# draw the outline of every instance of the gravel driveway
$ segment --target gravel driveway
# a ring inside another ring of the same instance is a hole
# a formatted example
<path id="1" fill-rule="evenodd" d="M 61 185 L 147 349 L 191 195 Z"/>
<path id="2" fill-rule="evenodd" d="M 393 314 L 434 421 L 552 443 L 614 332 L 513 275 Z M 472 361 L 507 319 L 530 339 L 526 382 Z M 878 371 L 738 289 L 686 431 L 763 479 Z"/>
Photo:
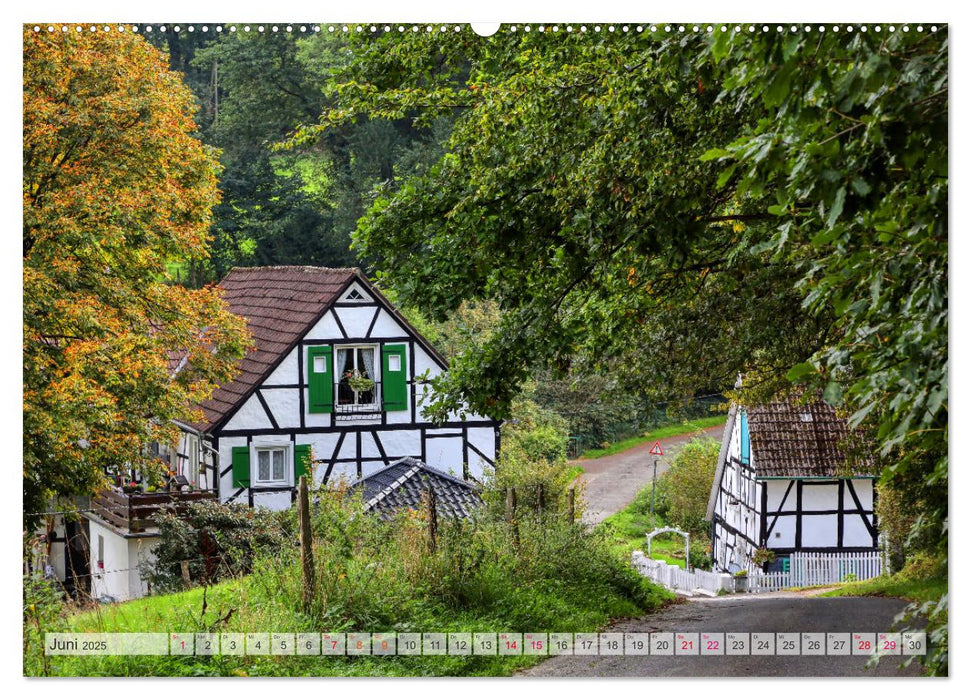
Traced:
<path id="1" fill-rule="evenodd" d="M 692 599 L 682 604 L 672 605 L 650 616 L 621 622 L 605 631 L 613 632 L 893 632 L 893 618 L 907 604 L 902 600 L 884 598 L 814 598 L 794 593 L 769 596 L 732 596 L 708 599 Z M 901 669 L 901 657 L 883 660 L 873 669 L 865 669 L 866 656 L 750 656 L 562 656 L 552 658 L 518 674 L 524 676 L 559 677 L 642 677 L 786 676 L 795 677 L 891 676 L 919 676 L 922 668 L 916 663 Z"/>
<path id="2" fill-rule="evenodd" d="M 654 456 L 649 454 L 654 441 L 651 441 L 617 454 L 589 460 L 579 460 L 575 463 L 583 467 L 585 472 L 577 478 L 584 483 L 584 499 L 586 504 L 583 521 L 592 524 L 596 524 L 630 504 L 641 489 L 650 484 L 653 474 Z M 702 435 L 720 440 L 725 426 L 719 425 L 702 431 L 661 439 L 660 443 L 665 454 L 658 458 L 658 477 L 666 471 L 680 448 L 689 441 Z"/>

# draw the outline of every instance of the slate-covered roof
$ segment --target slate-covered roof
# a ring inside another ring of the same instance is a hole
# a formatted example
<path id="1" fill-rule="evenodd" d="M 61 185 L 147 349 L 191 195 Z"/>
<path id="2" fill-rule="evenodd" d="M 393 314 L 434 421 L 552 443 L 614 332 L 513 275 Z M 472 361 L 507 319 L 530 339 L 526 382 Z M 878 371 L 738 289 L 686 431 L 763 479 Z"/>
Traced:
<path id="1" fill-rule="evenodd" d="M 194 427 L 209 431 L 233 412 L 272 370 L 277 363 L 305 334 L 354 278 L 365 280 L 356 268 L 330 268 L 295 266 L 274 267 L 234 268 L 219 284 L 230 311 L 245 318 L 255 346 L 239 363 L 240 372 L 234 380 L 217 388 L 211 399 L 201 404 L 206 420 Z"/>
<path id="2" fill-rule="evenodd" d="M 431 467 L 416 459 L 408 457 L 397 461 L 377 472 L 353 484 L 352 488 L 363 490 L 366 511 L 374 511 L 388 518 L 402 508 L 417 509 L 423 507 L 424 492 L 430 487 L 435 491 L 437 511 L 440 517 L 467 518 L 482 502 L 475 486 Z"/>
<path id="3" fill-rule="evenodd" d="M 778 401 L 747 409 L 747 419 L 750 436 L 752 464 L 759 477 L 816 477 L 873 475 L 874 469 L 873 453 L 867 450 L 859 433 L 848 429 L 847 422 L 838 416 L 833 408 L 821 400 L 804 405 L 793 401 Z"/>

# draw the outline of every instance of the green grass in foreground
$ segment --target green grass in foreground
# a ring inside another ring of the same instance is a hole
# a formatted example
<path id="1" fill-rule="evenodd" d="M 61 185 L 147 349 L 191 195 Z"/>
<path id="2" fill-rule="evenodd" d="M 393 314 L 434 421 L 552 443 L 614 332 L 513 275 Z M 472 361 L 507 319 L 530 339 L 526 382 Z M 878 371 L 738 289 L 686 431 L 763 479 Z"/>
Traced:
<path id="1" fill-rule="evenodd" d="M 84 656 L 49 658 L 51 676 L 504 676 L 539 662 L 541 657 L 426 657 L 303 657 L 273 656 L 155 657 Z M 207 631 L 232 609 L 229 620 L 215 627 L 218 632 L 311 632 L 320 630 L 290 605 L 278 603 L 253 590 L 252 576 L 217 584 L 206 591 L 206 611 L 203 615 L 203 589 L 197 588 L 181 593 L 152 597 L 98 608 L 71 616 L 58 631 L 112 632 Z M 602 629 L 613 619 L 640 615 L 667 602 L 673 596 L 657 588 L 650 606 L 644 607 L 605 591 L 558 590 L 552 585 L 548 590 L 533 590 L 529 596 L 531 604 L 553 614 L 558 621 L 522 630 L 507 611 L 497 610 L 494 615 L 472 610 L 464 611 L 450 606 L 414 605 L 407 611 L 415 617 L 397 626 L 396 631 L 438 632 L 511 631 L 590 631 Z M 335 619 L 333 631 L 393 631 L 373 629 L 365 623 L 352 624 Z M 527 598 L 512 591 L 510 598 Z M 519 613 L 527 618 L 531 611 L 523 610 Z"/>
<path id="2" fill-rule="evenodd" d="M 907 565 L 901 571 L 891 575 L 884 575 L 870 580 L 843 584 L 837 589 L 823 593 L 818 597 L 867 596 L 893 597 L 921 603 L 938 600 L 948 589 L 947 571 L 937 563 L 924 560 L 918 560 Z"/>
<path id="3" fill-rule="evenodd" d="M 697 419 L 655 429 L 640 436 L 631 438 L 614 443 L 604 448 L 591 449 L 584 451 L 578 459 L 592 459 L 617 454 L 645 443 L 660 439 L 691 433 L 724 424 L 727 416 L 722 415 L 705 418 Z"/>

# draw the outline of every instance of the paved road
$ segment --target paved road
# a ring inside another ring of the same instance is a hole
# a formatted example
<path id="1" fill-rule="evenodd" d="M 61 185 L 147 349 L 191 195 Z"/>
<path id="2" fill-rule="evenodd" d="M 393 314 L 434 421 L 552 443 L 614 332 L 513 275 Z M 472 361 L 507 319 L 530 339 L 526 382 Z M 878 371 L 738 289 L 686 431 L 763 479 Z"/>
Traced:
<path id="1" fill-rule="evenodd" d="M 617 454 L 595 459 L 576 461 L 586 471 L 577 479 L 584 482 L 584 499 L 586 504 L 583 521 L 592 524 L 596 524 L 631 503 L 639 491 L 651 482 L 655 457 L 649 454 L 653 441 Z M 681 446 L 701 435 L 721 439 L 724 427 L 721 425 L 698 432 L 659 440 L 666 455 L 658 459 L 658 476 L 667 470 Z"/>
<path id="2" fill-rule="evenodd" d="M 766 596 L 730 596 L 708 599 L 692 599 L 682 604 L 672 605 L 648 617 L 620 622 L 606 632 L 873 632 L 892 631 L 893 618 L 907 604 L 902 600 L 883 598 L 814 598 L 791 593 Z M 837 677 L 850 676 L 919 676 L 922 669 L 916 664 L 901 669 L 900 659 L 882 661 L 873 669 L 865 669 L 866 656 L 751 656 L 564 656 L 552 658 L 519 674 L 526 676 L 565 677 L 688 677 L 739 676 Z"/>

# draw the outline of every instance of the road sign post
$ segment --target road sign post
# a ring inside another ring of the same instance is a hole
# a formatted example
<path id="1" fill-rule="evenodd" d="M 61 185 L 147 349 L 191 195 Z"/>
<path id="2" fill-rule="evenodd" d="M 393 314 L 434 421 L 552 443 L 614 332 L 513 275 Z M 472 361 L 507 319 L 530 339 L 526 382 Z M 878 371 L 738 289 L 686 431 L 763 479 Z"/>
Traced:
<path id="1" fill-rule="evenodd" d="M 657 467 L 658 461 L 655 457 L 652 482 L 651 511 L 652 527 L 656 527 L 655 510 L 655 495 L 656 489 Z M 657 439 L 649 452 L 649 454 L 657 456 L 664 456 L 664 451 Z"/>

